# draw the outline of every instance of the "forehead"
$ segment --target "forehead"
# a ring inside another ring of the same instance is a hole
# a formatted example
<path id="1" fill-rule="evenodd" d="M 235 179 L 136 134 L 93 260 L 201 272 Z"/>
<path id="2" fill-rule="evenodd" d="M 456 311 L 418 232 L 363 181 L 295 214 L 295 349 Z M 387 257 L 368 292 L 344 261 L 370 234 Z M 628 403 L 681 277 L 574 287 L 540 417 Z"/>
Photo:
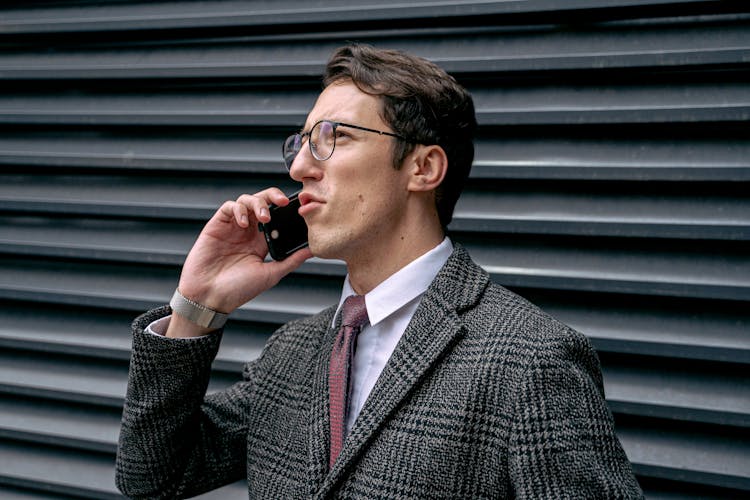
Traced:
<path id="1" fill-rule="evenodd" d="M 306 131 L 316 122 L 324 119 L 371 127 L 385 125 L 380 114 L 382 106 L 380 98 L 363 92 L 351 81 L 345 80 L 332 83 L 321 92 L 313 108 L 308 115 L 305 126 Z"/>

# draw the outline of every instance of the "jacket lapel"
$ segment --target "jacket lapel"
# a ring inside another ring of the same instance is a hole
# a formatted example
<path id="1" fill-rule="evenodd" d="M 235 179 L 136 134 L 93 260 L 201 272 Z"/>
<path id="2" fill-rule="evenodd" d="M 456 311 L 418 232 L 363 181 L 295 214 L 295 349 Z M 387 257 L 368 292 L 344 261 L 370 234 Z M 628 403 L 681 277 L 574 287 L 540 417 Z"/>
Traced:
<path id="1" fill-rule="evenodd" d="M 454 252 L 436 278 L 425 293 L 415 314 L 385 367 L 344 444 L 341 454 L 326 478 L 321 490 L 315 494 L 323 497 L 334 487 L 383 425 L 415 388 L 431 367 L 440 361 L 458 339 L 462 331 L 461 313 L 476 304 L 490 280 L 487 273 L 474 263 L 460 245 L 456 245 Z M 326 409 L 325 423 L 328 418 Z"/>

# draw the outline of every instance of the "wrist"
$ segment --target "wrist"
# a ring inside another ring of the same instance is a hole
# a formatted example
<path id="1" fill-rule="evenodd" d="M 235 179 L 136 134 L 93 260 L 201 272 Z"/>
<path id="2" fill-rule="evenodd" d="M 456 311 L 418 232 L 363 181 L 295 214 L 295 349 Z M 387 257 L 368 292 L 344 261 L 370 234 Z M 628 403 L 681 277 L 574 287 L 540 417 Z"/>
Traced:
<path id="1" fill-rule="evenodd" d="M 217 331 L 211 329 L 202 327 L 189 321 L 183 317 L 176 313 L 173 313 L 168 323 L 167 329 L 164 335 L 165 337 L 176 338 L 189 338 L 200 337 L 212 334 Z"/>
<path id="2" fill-rule="evenodd" d="M 186 299 L 201 305 L 207 308 L 224 313 L 227 312 L 223 303 L 225 298 L 222 295 L 217 293 L 211 285 L 201 284 L 199 285 L 193 282 L 195 280 L 184 280 L 180 279 L 176 290 Z"/>
<path id="3" fill-rule="evenodd" d="M 204 329 L 215 330 L 223 327 L 228 318 L 228 313 L 224 313 L 201 303 L 184 296 L 178 288 L 175 291 L 170 301 L 170 305 L 174 313 L 180 316 L 186 320 Z"/>

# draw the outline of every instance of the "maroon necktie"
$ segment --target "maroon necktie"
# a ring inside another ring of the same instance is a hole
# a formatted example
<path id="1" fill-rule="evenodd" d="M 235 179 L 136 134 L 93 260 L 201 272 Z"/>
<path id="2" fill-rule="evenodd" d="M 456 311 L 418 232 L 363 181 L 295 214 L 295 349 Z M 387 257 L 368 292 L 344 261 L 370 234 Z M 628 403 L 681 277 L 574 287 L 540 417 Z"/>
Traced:
<path id="1" fill-rule="evenodd" d="M 348 406 L 349 377 L 351 361 L 356 343 L 356 336 L 368 319 L 364 296 L 360 295 L 353 295 L 345 299 L 341 314 L 342 318 L 341 325 L 334 342 L 329 363 L 329 397 L 330 419 L 330 453 L 329 468 L 332 468 L 343 446 L 344 440 Z"/>

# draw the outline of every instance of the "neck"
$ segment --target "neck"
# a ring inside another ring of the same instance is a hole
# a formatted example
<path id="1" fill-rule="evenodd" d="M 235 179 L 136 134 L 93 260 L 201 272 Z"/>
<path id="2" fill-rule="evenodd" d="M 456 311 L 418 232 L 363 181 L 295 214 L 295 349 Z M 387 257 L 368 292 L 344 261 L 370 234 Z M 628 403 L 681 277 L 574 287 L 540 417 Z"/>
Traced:
<path id="1" fill-rule="evenodd" d="M 366 294 L 395 273 L 416 259 L 434 248 L 442 242 L 445 236 L 439 222 L 429 224 L 403 224 L 393 229 L 387 237 L 373 238 L 378 243 L 369 245 L 367 249 L 363 249 L 347 261 L 350 284 L 358 295 Z"/>

